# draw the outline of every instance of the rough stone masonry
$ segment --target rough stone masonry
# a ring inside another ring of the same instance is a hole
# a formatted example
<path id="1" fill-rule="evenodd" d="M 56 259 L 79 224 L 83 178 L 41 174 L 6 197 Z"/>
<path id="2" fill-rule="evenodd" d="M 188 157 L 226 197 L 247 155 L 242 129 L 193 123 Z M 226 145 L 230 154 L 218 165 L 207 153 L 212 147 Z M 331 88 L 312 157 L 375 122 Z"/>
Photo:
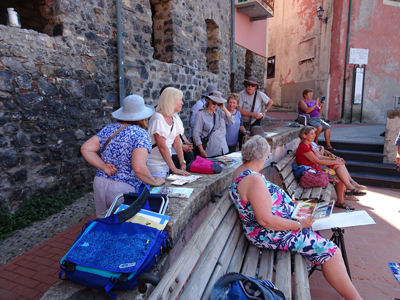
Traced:
<path id="1" fill-rule="evenodd" d="M 24 1 L 28 7 L 14 7 L 20 13 L 22 28 L 14 28 L 0 24 L 0 205 L 13 212 L 24 199 L 37 191 L 52 194 L 91 183 L 96 170 L 85 162 L 80 153 L 80 146 L 90 137 L 111 122 L 110 113 L 121 106 L 118 91 L 118 61 L 115 0 L 53 0 L 49 1 Z M 216 84 L 226 97 L 229 92 L 231 65 L 231 12 L 230 1 L 122 0 L 122 32 L 124 63 L 134 67 L 125 67 L 124 85 L 126 94 L 138 94 L 144 97 L 147 104 L 157 105 L 160 87 L 166 84 L 175 84 L 184 92 L 185 104 L 180 116 L 187 129 L 191 106 L 199 99 L 202 91 L 210 84 Z M 246 49 L 236 45 L 236 91 L 241 91 L 244 78 L 253 75 L 263 80 L 265 68 L 265 58 L 253 54 L 251 61 L 246 63 Z M 43 18 L 33 26 L 29 27 L 30 11 L 36 15 L 38 10 Z M 38 28 L 47 22 L 41 32 L 27 28 Z"/>

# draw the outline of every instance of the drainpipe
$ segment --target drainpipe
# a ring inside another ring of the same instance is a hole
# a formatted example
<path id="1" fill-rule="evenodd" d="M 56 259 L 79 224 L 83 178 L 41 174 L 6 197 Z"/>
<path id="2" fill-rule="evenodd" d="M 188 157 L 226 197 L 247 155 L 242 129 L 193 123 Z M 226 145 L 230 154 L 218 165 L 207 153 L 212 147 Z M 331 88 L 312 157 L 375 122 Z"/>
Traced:
<path id="1" fill-rule="evenodd" d="M 122 103 L 122 101 L 125 97 L 124 76 L 123 57 L 122 36 L 121 15 L 121 0 L 116 0 L 116 9 L 117 31 L 117 39 L 118 61 L 118 72 L 119 92 L 119 96 L 120 106 Z"/>
<path id="2" fill-rule="evenodd" d="M 346 76 L 348 63 L 349 47 L 350 32 L 351 22 L 352 2 L 352 0 L 350 0 L 349 4 L 348 23 L 347 33 L 346 48 L 345 64 L 344 73 L 343 91 L 342 100 L 342 104 L 341 117 L 343 120 L 344 114 L 345 103 L 346 83 Z"/>
<path id="3" fill-rule="evenodd" d="M 231 0 L 231 52 L 232 50 L 231 59 L 231 82 L 230 86 L 231 92 L 234 92 L 235 84 L 235 0 Z"/>

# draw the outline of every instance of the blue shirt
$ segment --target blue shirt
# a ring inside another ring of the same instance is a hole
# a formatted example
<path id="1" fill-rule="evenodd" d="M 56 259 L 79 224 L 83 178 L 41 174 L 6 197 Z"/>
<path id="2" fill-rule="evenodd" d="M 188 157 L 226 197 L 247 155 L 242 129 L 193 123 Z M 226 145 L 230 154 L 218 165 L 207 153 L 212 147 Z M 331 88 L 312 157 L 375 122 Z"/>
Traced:
<path id="1" fill-rule="evenodd" d="M 396 140 L 395 145 L 395 146 L 399 146 L 400 144 L 400 131 L 399 134 Z"/>
<path id="2" fill-rule="evenodd" d="M 238 141 L 239 130 L 240 126 L 244 126 L 243 125 L 242 117 L 240 111 L 236 109 L 236 113 L 232 115 L 236 120 L 234 124 L 229 124 L 231 125 L 226 124 L 226 140 L 227 144 L 229 147 L 237 145 Z"/>
<path id="3" fill-rule="evenodd" d="M 124 182 L 132 186 L 137 190 L 142 183 L 142 181 L 138 178 L 136 176 L 132 168 L 132 151 L 137 148 L 147 148 L 148 153 L 150 153 L 152 148 L 150 138 L 147 131 L 136 125 L 129 125 L 111 139 L 104 151 L 103 152 L 103 147 L 108 138 L 116 131 L 124 125 L 118 123 L 114 123 L 103 128 L 97 135 L 99 137 L 101 157 L 104 162 L 113 164 L 118 170 L 116 174 L 112 176 L 108 175 L 101 170 L 97 170 L 96 176 L 103 177 L 117 181 Z"/>

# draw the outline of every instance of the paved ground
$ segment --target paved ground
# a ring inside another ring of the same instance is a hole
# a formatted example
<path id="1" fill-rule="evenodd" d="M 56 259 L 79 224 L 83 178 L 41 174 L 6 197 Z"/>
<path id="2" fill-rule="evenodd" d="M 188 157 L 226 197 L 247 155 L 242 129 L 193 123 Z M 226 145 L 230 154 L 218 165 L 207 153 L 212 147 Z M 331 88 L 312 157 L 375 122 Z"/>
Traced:
<path id="1" fill-rule="evenodd" d="M 345 242 L 354 284 L 362 295 L 364 300 L 386 300 L 400 298 L 400 283 L 396 281 L 388 266 L 388 262 L 400 262 L 400 190 L 394 190 L 382 188 L 368 187 L 368 193 L 358 201 L 348 201 L 359 210 L 366 210 L 378 224 L 373 225 L 354 227 L 345 229 Z M 89 218 L 77 224 L 39 245 L 24 253 L 0 267 L 0 300 L 7 300 L 40 299 L 45 292 L 58 280 L 59 261 L 69 248 Z M 344 139 L 366 141 L 383 141 L 383 137 L 376 137 L 384 131 L 384 125 L 358 124 L 337 124 L 332 126 L 332 140 Z M 322 272 L 316 271 L 310 278 L 311 295 L 313 300 L 327 300 L 340 299 L 339 295 L 332 289 L 322 276 Z M 285 126 L 288 121 L 295 118 L 292 114 L 279 112 L 269 114 L 274 118 L 283 120 L 268 128 Z M 325 237 L 330 238 L 331 231 L 321 232 Z M 334 212 L 343 212 L 336 208 Z"/>

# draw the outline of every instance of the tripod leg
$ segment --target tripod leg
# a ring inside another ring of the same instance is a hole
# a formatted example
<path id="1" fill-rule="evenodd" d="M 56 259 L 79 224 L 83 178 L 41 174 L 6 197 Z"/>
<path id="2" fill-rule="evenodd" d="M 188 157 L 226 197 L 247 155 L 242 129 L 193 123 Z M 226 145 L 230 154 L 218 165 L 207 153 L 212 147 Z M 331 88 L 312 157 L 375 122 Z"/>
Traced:
<path id="1" fill-rule="evenodd" d="M 339 235 L 340 239 L 340 245 L 342 252 L 343 259 L 347 270 L 348 275 L 349 275 L 351 281 L 351 277 L 350 268 L 348 262 L 346 250 L 344 241 L 344 237 L 341 230 Z"/>

